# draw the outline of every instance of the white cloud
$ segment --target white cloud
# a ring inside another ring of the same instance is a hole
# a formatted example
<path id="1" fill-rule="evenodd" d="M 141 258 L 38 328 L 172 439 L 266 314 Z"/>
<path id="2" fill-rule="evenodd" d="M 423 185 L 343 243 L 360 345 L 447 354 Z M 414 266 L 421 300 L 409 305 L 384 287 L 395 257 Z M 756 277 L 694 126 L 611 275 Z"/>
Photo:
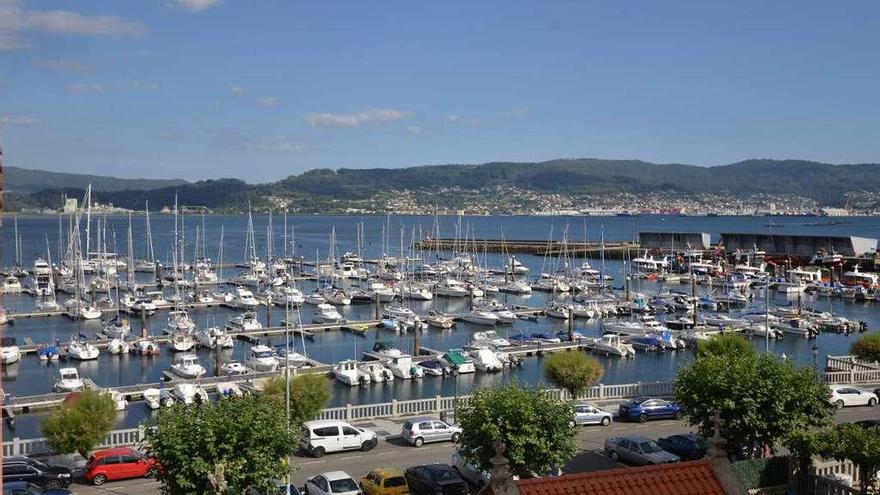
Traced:
<path id="1" fill-rule="evenodd" d="M 220 0 L 177 0 L 177 4 L 186 9 L 195 12 L 203 11 L 216 6 L 220 4 Z"/>
<path id="2" fill-rule="evenodd" d="M 265 107 L 274 107 L 277 103 L 277 99 L 274 97 L 262 97 L 257 100 L 257 104 L 260 106 Z"/>
<path id="3" fill-rule="evenodd" d="M 236 96 L 240 96 L 241 95 L 245 92 L 245 88 L 241 86 L 235 85 L 231 85 L 230 88 L 231 93 Z"/>
<path id="4" fill-rule="evenodd" d="M 7 125 L 20 125 L 22 126 L 33 125 L 39 122 L 37 119 L 33 117 L 21 115 L 5 115 L 0 118 L 0 123 Z"/>
<path id="5" fill-rule="evenodd" d="M 65 90 L 72 93 L 90 93 L 99 92 L 103 90 L 103 85 L 96 83 L 73 83 L 66 85 Z"/>
<path id="6" fill-rule="evenodd" d="M 325 127 L 348 128 L 358 127 L 361 125 L 379 125 L 408 119 L 412 116 L 412 112 L 403 110 L 378 108 L 376 109 L 369 109 L 355 113 L 347 114 L 323 113 L 309 113 L 304 117 L 306 122 L 312 127 Z"/>
<path id="7" fill-rule="evenodd" d="M 143 36 L 147 31 L 142 23 L 126 20 L 113 16 L 97 16 L 83 15 L 75 12 L 62 10 L 26 10 L 21 7 L 21 2 L 14 0 L 1 0 L 0 5 L 0 50 L 16 50 L 30 46 L 23 33 L 30 31 L 62 35 L 83 35 L 129 37 Z"/>
<path id="8" fill-rule="evenodd" d="M 406 127 L 406 130 L 412 134 L 418 135 L 423 133 L 424 129 L 420 126 L 416 125 L 411 125 Z"/>

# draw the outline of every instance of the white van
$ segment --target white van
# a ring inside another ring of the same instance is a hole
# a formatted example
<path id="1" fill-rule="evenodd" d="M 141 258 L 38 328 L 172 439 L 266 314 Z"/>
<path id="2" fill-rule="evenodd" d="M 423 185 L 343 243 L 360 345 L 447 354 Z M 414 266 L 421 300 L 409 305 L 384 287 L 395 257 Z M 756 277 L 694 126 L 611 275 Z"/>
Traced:
<path id="1" fill-rule="evenodd" d="M 314 457 L 320 457 L 327 453 L 349 450 L 357 450 L 368 451 L 374 448 L 378 443 L 377 434 L 373 431 L 353 426 L 344 421 L 332 420 L 307 421 L 303 424 L 300 448 Z"/>

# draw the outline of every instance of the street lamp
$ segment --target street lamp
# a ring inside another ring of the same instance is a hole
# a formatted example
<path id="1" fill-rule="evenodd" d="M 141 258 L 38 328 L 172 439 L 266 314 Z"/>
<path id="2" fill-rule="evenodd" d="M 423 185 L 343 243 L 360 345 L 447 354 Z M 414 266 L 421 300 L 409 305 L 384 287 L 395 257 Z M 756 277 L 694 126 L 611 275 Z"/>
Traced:
<path id="1" fill-rule="evenodd" d="M 813 366 L 814 372 L 818 372 L 818 346 L 814 343 L 812 346 L 813 362 Z"/>

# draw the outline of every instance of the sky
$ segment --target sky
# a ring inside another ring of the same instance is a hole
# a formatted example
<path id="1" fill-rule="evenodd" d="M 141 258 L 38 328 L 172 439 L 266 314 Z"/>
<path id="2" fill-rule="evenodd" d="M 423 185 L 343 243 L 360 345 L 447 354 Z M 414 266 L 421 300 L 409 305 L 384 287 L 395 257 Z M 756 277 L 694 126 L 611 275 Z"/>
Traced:
<path id="1" fill-rule="evenodd" d="M 126 177 L 202 179 L 233 176 L 251 182 L 271 181 L 314 168 L 381 167 L 585 157 L 632 159 L 713 166 L 751 158 L 796 158 L 837 163 L 880 162 L 880 36 L 880 2 L 870 1 L 589 1 L 448 0 L 440 2 L 345 0 L 268 0 L 48 1 L 0 0 L 0 137 L 5 165 Z"/>

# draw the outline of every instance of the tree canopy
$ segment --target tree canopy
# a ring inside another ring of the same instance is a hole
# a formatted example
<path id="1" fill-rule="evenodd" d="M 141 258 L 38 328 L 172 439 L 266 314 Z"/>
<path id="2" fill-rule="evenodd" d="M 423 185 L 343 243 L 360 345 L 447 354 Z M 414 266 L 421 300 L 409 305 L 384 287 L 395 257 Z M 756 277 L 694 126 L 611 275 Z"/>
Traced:
<path id="1" fill-rule="evenodd" d="M 704 354 L 679 370 L 675 385 L 676 398 L 691 425 L 697 426 L 701 434 L 707 436 L 712 433 L 714 424 L 713 417 L 717 410 L 723 420 L 722 433 L 732 445 L 743 446 L 759 445 L 773 446 L 775 442 L 786 437 L 793 431 L 826 425 L 833 412 L 833 406 L 827 402 L 828 389 L 811 369 L 797 367 L 789 361 L 770 354 L 747 353 L 735 355 Z"/>
<path id="2" fill-rule="evenodd" d="M 76 452 L 88 459 L 92 450 L 103 441 L 110 432 L 114 424 L 116 416 L 115 404 L 111 397 L 107 394 L 92 390 L 76 392 L 71 401 L 65 401 L 60 409 L 53 412 L 43 420 L 41 427 L 43 432 L 53 449 L 60 453 L 71 453 Z"/>
<path id="3" fill-rule="evenodd" d="M 870 333 L 862 336 L 855 342 L 851 346 L 851 353 L 859 358 L 875 362 L 880 361 L 880 333 Z"/>
<path id="4" fill-rule="evenodd" d="M 489 459 L 495 455 L 495 442 L 500 438 L 506 445 L 506 456 L 510 462 L 509 468 L 512 474 L 525 478 L 541 475 L 560 469 L 575 455 L 577 448 L 573 423 L 573 411 L 569 405 L 553 398 L 544 389 L 523 386 L 517 383 L 510 383 L 499 387 L 477 390 L 467 402 L 456 409 L 456 417 L 462 429 L 460 443 L 461 449 L 468 461 L 486 471 L 492 468 Z"/>
<path id="5" fill-rule="evenodd" d="M 543 362 L 544 374 L 548 381 L 555 385 L 568 391 L 571 398 L 576 398 L 585 390 L 593 385 L 600 379 L 604 371 L 602 366 L 596 359 L 581 352 L 562 352 L 552 354 L 544 358 Z"/>
<path id="6" fill-rule="evenodd" d="M 291 414 L 291 423 L 296 424 L 315 419 L 320 411 L 328 405 L 331 397 L 330 381 L 325 376 L 317 374 L 307 374 L 291 378 L 289 395 Z M 283 377 L 277 377 L 268 381 L 263 390 L 266 395 L 281 402 L 283 408 L 285 396 L 285 381 Z"/>
<path id="7" fill-rule="evenodd" d="M 739 335 L 731 333 L 727 333 L 717 335 L 707 340 L 698 341 L 695 353 L 697 357 L 712 356 L 725 356 L 734 357 L 754 355 L 755 351 L 754 346 L 745 338 Z"/>
<path id="8" fill-rule="evenodd" d="M 278 401 L 262 396 L 246 396 L 239 398 L 231 398 L 197 406 L 177 404 L 160 412 L 157 427 L 147 434 L 147 452 L 158 460 L 161 467 L 157 475 L 162 493 L 178 495 L 219 493 L 224 485 L 233 493 L 243 493 L 251 487 L 263 493 L 273 488 L 275 481 L 283 478 L 289 468 L 287 459 L 297 448 L 297 430 L 287 424 L 284 409 L 278 407 Z"/>

